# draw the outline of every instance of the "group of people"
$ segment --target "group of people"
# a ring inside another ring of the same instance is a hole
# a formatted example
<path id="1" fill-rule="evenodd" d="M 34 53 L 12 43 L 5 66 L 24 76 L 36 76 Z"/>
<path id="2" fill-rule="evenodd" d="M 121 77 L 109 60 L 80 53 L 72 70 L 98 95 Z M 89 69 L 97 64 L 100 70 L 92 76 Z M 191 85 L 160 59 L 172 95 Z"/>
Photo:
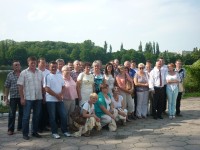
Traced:
<path id="1" fill-rule="evenodd" d="M 100 60 L 93 61 L 92 65 L 88 62 L 83 62 L 76 60 L 72 63 L 65 64 L 64 59 L 58 59 L 47 64 L 45 58 L 39 58 L 38 60 L 34 57 L 27 58 L 28 68 L 22 71 L 19 60 L 13 61 L 13 71 L 8 74 L 5 83 L 5 93 L 4 97 L 6 102 L 10 104 L 10 110 L 8 120 L 8 135 L 13 135 L 15 127 L 15 117 L 18 106 L 18 121 L 17 130 L 22 131 L 24 140 L 29 140 L 29 126 L 30 116 L 32 112 L 32 121 L 31 132 L 33 137 L 39 138 L 43 137 L 38 132 L 49 130 L 49 126 L 52 133 L 52 137 L 56 139 L 60 138 L 58 131 L 59 126 L 65 137 L 74 136 L 78 137 L 82 135 L 89 136 L 92 129 L 94 128 L 99 131 L 103 127 L 107 128 L 111 131 L 117 131 L 117 124 L 125 125 L 132 120 L 145 118 L 149 115 L 152 115 L 154 119 L 163 119 L 162 114 L 166 112 L 168 99 L 168 114 L 170 119 L 174 119 L 177 116 L 181 116 L 180 111 L 180 105 L 183 88 L 183 81 L 185 77 L 185 71 L 182 67 L 181 61 L 177 60 L 175 64 L 171 63 L 166 66 L 162 57 L 157 60 L 154 69 L 150 61 L 146 61 L 146 64 L 140 63 L 136 66 L 136 61 L 125 61 L 122 66 L 117 59 L 106 64 L 104 69 Z M 86 119 L 85 124 L 80 124 L 74 121 L 70 116 L 74 111 L 77 106 L 81 109 L 80 116 Z"/>

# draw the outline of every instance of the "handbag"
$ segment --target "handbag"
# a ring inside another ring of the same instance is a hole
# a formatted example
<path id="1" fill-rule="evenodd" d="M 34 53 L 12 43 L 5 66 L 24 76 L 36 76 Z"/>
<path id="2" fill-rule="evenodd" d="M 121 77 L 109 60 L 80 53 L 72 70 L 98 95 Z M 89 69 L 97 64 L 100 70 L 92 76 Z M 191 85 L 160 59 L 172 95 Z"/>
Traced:
<path id="1" fill-rule="evenodd" d="M 126 90 L 131 90 L 132 89 L 132 85 L 131 81 L 129 81 L 126 74 L 125 75 L 125 86 Z"/>
<path id="2" fill-rule="evenodd" d="M 83 117 L 83 116 L 81 112 L 81 107 L 80 106 L 76 106 L 73 112 L 70 113 L 70 116 L 73 121 L 80 125 L 85 125 L 87 118 Z"/>

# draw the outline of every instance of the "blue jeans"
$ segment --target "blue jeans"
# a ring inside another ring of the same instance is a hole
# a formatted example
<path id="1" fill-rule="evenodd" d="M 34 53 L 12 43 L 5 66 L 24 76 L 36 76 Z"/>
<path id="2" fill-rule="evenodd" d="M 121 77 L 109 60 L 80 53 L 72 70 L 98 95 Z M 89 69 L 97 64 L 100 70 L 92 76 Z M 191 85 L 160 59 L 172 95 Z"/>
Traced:
<path id="1" fill-rule="evenodd" d="M 169 87 L 167 85 L 166 91 L 168 99 L 168 108 L 169 116 L 175 116 L 176 105 L 176 101 L 178 94 L 178 87 L 177 87 L 173 90 Z"/>
<path id="2" fill-rule="evenodd" d="M 9 110 L 8 123 L 8 131 L 10 131 L 14 132 L 15 124 L 16 112 L 17 106 L 18 108 L 18 122 L 17 129 L 20 130 L 22 129 L 22 123 L 23 111 L 23 107 L 20 102 L 20 98 L 10 98 L 10 106 Z"/>
<path id="3" fill-rule="evenodd" d="M 24 105 L 23 114 L 22 125 L 23 131 L 23 135 L 27 136 L 29 133 L 29 123 L 31 111 L 31 109 L 33 109 L 32 122 L 32 132 L 34 133 L 38 132 L 39 114 L 40 115 L 42 100 L 26 100 L 26 104 Z"/>
<path id="4" fill-rule="evenodd" d="M 51 130 L 52 134 L 58 133 L 57 129 L 56 116 L 56 112 L 57 112 L 60 118 L 61 124 L 61 129 L 63 133 L 67 132 L 68 131 L 67 128 L 67 111 L 65 109 L 63 101 L 59 102 L 47 102 L 47 107 L 49 115 L 49 121 L 51 126 Z"/>

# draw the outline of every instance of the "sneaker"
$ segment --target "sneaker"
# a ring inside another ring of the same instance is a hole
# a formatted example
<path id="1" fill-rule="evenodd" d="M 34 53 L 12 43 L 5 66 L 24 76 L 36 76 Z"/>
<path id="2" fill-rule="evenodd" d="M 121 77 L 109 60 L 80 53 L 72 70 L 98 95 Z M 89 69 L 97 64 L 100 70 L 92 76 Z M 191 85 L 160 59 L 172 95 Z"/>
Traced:
<path id="1" fill-rule="evenodd" d="M 64 136 L 69 137 L 71 136 L 71 134 L 67 132 L 66 133 L 65 131 Z"/>
<path id="2" fill-rule="evenodd" d="M 172 119 L 172 116 L 169 116 L 169 119 Z"/>
<path id="3" fill-rule="evenodd" d="M 172 116 L 173 119 L 175 119 L 175 116 Z"/>
<path id="4" fill-rule="evenodd" d="M 33 135 L 32 136 L 37 138 L 41 138 L 43 137 L 36 132 L 31 134 Z"/>
<path id="5" fill-rule="evenodd" d="M 53 136 L 52 137 L 56 139 L 60 139 L 60 136 L 56 133 L 51 135 Z"/>

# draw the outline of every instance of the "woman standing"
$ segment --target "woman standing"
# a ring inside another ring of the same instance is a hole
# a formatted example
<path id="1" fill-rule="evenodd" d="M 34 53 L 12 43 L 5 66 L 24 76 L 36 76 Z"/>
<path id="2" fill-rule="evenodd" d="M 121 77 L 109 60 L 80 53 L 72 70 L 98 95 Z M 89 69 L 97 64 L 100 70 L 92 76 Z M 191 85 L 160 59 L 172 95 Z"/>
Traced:
<path id="1" fill-rule="evenodd" d="M 94 61 L 92 65 L 93 67 L 93 69 L 94 73 L 93 71 L 94 80 L 94 84 L 95 92 L 98 94 L 100 91 L 100 86 L 103 82 L 104 77 L 102 73 L 101 75 L 101 69 L 100 71 L 101 65 L 99 61 Z"/>
<path id="2" fill-rule="evenodd" d="M 104 81 L 107 85 L 108 83 L 109 89 L 108 87 L 108 92 L 112 95 L 113 95 L 112 90 L 114 87 L 115 78 L 114 77 L 114 69 L 112 64 L 111 63 L 107 63 L 109 64 L 106 64 L 105 68 Z"/>
<path id="3" fill-rule="evenodd" d="M 90 63 L 85 62 L 87 63 L 85 63 L 84 72 L 80 73 L 77 79 L 77 87 L 78 97 L 80 101 L 79 105 L 81 106 L 86 102 L 89 100 L 89 96 L 92 92 L 93 94 L 94 82 L 94 76 L 88 72 L 90 72 L 90 67 L 91 67 Z"/>
<path id="4" fill-rule="evenodd" d="M 134 118 L 134 102 L 131 96 L 131 94 L 133 91 L 133 82 L 129 75 L 126 72 L 125 74 L 124 66 L 120 65 L 119 67 L 118 65 L 118 70 L 119 74 L 116 77 L 116 81 L 120 91 L 120 95 L 122 95 L 124 102 L 125 106 L 123 107 L 128 110 L 128 117 L 130 118 Z M 126 83 L 129 83 L 129 86 L 127 86 L 128 84 Z"/>
<path id="5" fill-rule="evenodd" d="M 175 118 L 176 101 L 178 94 L 178 83 L 180 82 L 180 78 L 178 74 L 174 70 L 175 65 L 173 63 L 169 63 L 171 64 L 168 64 L 168 72 L 166 76 L 167 85 L 166 90 L 167 95 L 168 99 L 168 106 L 169 118 L 171 119 Z"/>
<path id="6" fill-rule="evenodd" d="M 144 65 L 143 63 L 139 63 L 138 66 L 138 70 L 136 74 L 135 73 L 134 82 L 136 87 L 137 101 L 136 114 L 139 119 L 144 118 L 146 118 L 147 114 L 148 106 L 149 87 L 148 80 L 148 76 L 144 71 Z"/>
<path id="7" fill-rule="evenodd" d="M 115 116 L 117 116 L 117 111 L 114 107 L 111 100 L 111 96 L 108 92 L 108 85 L 106 84 L 101 84 L 100 87 L 101 92 L 99 92 L 98 96 L 98 100 L 95 104 L 95 111 L 96 115 L 100 118 L 101 122 L 101 125 L 104 126 L 108 124 L 109 130 L 112 131 L 116 131 L 117 128 L 115 120 Z"/>
<path id="8" fill-rule="evenodd" d="M 70 116 L 69 116 L 71 112 L 73 112 L 75 108 L 75 99 L 78 98 L 76 87 L 76 83 L 75 82 L 70 75 L 71 71 L 69 66 L 66 65 L 62 67 L 62 73 L 65 84 L 63 93 L 63 97 L 65 108 L 67 112 L 68 116 L 67 115 L 68 121 L 69 119 L 68 125 L 72 125 L 72 121 Z"/>

